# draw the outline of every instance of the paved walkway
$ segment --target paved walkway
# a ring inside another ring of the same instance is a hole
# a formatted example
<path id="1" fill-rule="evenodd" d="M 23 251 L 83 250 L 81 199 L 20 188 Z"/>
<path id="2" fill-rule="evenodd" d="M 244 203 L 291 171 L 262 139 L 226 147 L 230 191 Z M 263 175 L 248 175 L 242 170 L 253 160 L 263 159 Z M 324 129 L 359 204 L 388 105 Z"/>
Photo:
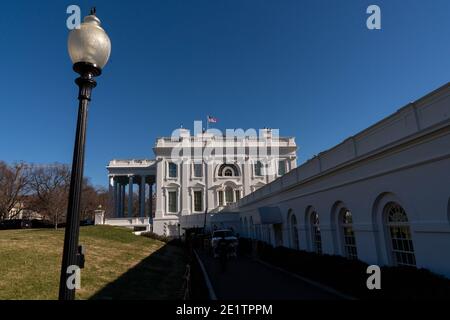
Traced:
<path id="1" fill-rule="evenodd" d="M 226 270 L 222 271 L 219 260 L 214 258 L 205 252 L 197 251 L 208 273 L 213 287 L 218 299 L 249 299 L 308 300 L 339 299 L 339 297 L 290 275 L 264 265 L 247 257 L 231 258 L 228 262 Z"/>

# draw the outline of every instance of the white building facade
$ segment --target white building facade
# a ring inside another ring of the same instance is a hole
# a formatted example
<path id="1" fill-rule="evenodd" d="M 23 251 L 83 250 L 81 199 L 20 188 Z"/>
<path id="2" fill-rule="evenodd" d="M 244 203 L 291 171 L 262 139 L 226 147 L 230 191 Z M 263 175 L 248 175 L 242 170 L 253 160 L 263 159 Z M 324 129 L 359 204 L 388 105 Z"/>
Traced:
<path id="1" fill-rule="evenodd" d="M 278 130 L 260 129 L 259 134 L 239 131 L 224 135 L 213 129 L 191 135 L 188 129 L 178 129 L 175 136 L 158 138 L 154 147 L 155 160 L 112 160 L 108 166 L 113 213 L 108 215 L 104 223 L 118 225 L 133 226 L 150 224 L 155 233 L 170 236 L 182 235 L 184 226 L 180 225 L 180 218 L 197 214 L 203 215 L 216 212 L 257 190 L 297 167 L 296 156 L 297 146 L 293 137 L 278 137 Z M 149 208 L 150 200 L 156 198 L 156 209 Z"/>

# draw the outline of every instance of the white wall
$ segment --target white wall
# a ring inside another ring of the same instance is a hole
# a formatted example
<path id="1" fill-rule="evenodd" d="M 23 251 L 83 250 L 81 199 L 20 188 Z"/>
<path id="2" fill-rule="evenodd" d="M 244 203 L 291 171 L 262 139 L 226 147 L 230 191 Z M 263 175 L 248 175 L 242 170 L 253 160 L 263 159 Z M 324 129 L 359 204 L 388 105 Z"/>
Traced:
<path id="1" fill-rule="evenodd" d="M 280 146 L 278 155 L 268 156 L 272 160 L 285 159 L 289 164 L 286 170 L 293 169 L 296 163 L 296 144 L 294 138 L 281 137 L 278 141 L 269 141 L 258 139 L 249 141 L 245 139 L 234 142 L 226 141 L 220 136 L 216 137 L 206 134 L 202 136 L 190 136 L 189 130 L 183 129 L 182 139 L 161 138 L 157 140 L 154 150 L 157 159 L 156 164 L 156 188 L 157 200 L 155 218 L 153 222 L 153 229 L 156 233 L 170 235 L 168 225 L 179 223 L 183 217 L 198 214 L 198 212 L 193 212 L 193 190 L 203 190 L 204 207 L 209 211 L 219 211 L 217 191 L 224 190 L 228 186 L 240 191 L 241 197 L 249 194 L 254 187 L 259 186 L 273 180 L 276 177 L 255 177 L 253 171 L 253 164 L 257 155 L 250 154 L 249 148 L 245 149 L 247 157 L 215 153 L 205 158 L 198 158 L 193 149 L 201 139 L 205 139 L 209 147 L 227 150 L 231 146 L 238 148 L 239 146 L 254 143 L 270 147 L 272 143 Z M 168 204 L 167 195 L 167 189 L 178 190 L 179 212 L 170 214 L 167 209 Z M 233 164 L 239 169 L 239 175 L 231 177 L 218 176 L 218 169 L 224 163 Z M 199 178 L 193 176 L 193 160 L 203 160 L 203 177 Z M 178 177 L 169 179 L 167 172 L 168 162 L 178 163 Z M 173 155 L 172 151 L 180 148 L 180 152 Z"/>
<path id="2" fill-rule="evenodd" d="M 341 203 L 352 212 L 355 235 L 359 258 L 367 263 L 384 265 L 393 263 L 388 234 L 383 221 L 382 208 L 390 201 L 395 201 L 405 209 L 409 220 L 417 266 L 427 268 L 437 273 L 450 276 L 450 92 L 450 85 L 448 84 L 420 99 L 358 134 L 300 166 L 287 174 L 225 209 L 238 212 L 242 218 L 257 218 L 259 208 L 265 206 L 278 206 L 283 214 L 283 234 L 285 247 L 290 245 L 287 216 L 290 208 L 294 211 L 298 221 L 300 250 L 312 250 L 309 222 L 306 217 L 307 209 L 313 207 L 319 214 L 321 229 L 323 252 L 330 254 L 343 254 L 342 243 L 334 209 Z"/>

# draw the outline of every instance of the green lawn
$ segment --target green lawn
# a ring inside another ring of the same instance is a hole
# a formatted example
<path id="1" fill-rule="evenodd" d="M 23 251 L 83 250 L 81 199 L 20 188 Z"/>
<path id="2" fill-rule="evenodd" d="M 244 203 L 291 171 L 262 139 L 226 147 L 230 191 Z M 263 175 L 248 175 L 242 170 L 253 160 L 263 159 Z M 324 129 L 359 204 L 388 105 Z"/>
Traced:
<path id="1" fill-rule="evenodd" d="M 86 260 L 85 267 L 81 272 L 81 289 L 77 291 L 77 299 L 178 299 L 186 264 L 186 258 L 184 252 L 181 248 L 148 238 L 133 235 L 129 229 L 107 226 L 89 226 L 80 228 L 80 243 L 86 247 Z M 0 230 L 0 299 L 57 299 L 64 230 L 42 229 L 32 229 L 28 230 Z"/>

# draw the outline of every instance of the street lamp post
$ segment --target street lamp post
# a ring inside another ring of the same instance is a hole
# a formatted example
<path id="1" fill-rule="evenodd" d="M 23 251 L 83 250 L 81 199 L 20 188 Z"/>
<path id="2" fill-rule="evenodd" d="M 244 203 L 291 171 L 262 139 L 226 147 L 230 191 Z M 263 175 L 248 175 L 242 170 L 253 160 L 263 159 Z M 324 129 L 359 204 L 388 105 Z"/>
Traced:
<path id="1" fill-rule="evenodd" d="M 69 33 L 68 44 L 68 49 L 70 57 L 73 63 L 73 70 L 81 76 L 75 81 L 79 88 L 78 98 L 79 102 L 78 114 L 69 193 L 62 263 L 60 280 L 59 297 L 60 300 L 73 300 L 75 296 L 75 289 L 73 277 L 76 273 L 75 269 L 79 267 L 83 267 L 84 257 L 82 250 L 78 246 L 80 211 L 81 193 L 83 180 L 84 158 L 88 105 L 91 98 L 92 89 L 96 87 L 96 82 L 94 78 L 100 75 L 102 69 L 106 64 L 109 58 L 111 47 L 110 39 L 100 25 L 100 21 L 95 14 L 95 9 L 92 9 L 90 15 L 86 16 L 79 28 L 73 30 Z"/>

